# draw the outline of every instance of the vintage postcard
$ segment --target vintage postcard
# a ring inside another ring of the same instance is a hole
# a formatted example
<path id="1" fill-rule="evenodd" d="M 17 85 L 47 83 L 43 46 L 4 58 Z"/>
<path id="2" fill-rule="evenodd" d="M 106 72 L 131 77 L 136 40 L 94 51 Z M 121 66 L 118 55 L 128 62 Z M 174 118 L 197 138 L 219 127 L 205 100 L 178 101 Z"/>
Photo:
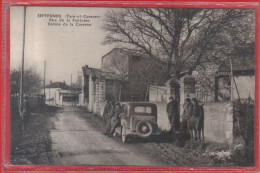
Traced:
<path id="1" fill-rule="evenodd" d="M 259 10 L 258 4 L 250 8 L 242 6 L 229 8 L 211 7 L 194 8 L 180 7 L 131 7 L 124 6 L 115 8 L 103 6 L 90 7 L 84 6 L 50 6 L 10 5 L 9 9 L 10 35 L 10 94 L 10 165 L 49 167 L 51 171 L 53 166 L 62 166 L 61 170 L 75 166 L 82 169 L 91 167 L 95 170 L 120 170 L 119 166 L 135 167 L 137 171 L 145 168 L 165 170 L 173 170 L 209 168 L 218 169 L 259 169 L 258 137 L 259 130 L 255 128 L 260 116 L 256 114 L 257 94 L 257 70 L 260 57 L 256 53 L 258 47 L 256 30 L 260 26 L 256 21 Z"/>

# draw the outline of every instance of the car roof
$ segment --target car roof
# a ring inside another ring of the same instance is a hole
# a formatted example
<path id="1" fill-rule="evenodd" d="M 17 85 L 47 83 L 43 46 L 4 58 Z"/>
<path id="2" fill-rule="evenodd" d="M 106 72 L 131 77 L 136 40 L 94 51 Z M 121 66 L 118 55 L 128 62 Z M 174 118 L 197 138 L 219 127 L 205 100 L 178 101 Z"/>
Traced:
<path id="1" fill-rule="evenodd" d="M 125 105 L 139 106 L 156 106 L 156 104 L 149 102 L 123 102 L 120 104 Z"/>

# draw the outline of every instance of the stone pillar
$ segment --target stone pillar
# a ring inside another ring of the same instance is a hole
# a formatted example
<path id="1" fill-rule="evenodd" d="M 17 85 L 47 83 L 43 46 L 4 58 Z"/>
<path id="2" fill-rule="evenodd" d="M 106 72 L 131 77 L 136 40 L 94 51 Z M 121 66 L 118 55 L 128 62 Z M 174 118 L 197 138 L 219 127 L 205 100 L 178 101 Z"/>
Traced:
<path id="1" fill-rule="evenodd" d="M 183 106 L 184 102 L 187 97 L 191 98 L 191 99 L 196 97 L 196 92 L 195 87 L 196 81 L 194 76 L 190 75 L 188 75 L 184 76 L 181 80 L 180 89 L 180 112 L 182 116 L 183 110 Z"/>
<path id="2" fill-rule="evenodd" d="M 96 90 L 95 82 L 96 78 L 95 77 L 91 77 L 91 80 L 89 80 L 89 105 L 88 109 L 92 112 L 94 111 L 95 95 L 96 95 L 95 89 Z"/>
<path id="3" fill-rule="evenodd" d="M 61 104 L 63 107 L 63 95 L 61 95 Z"/>
<path id="4" fill-rule="evenodd" d="M 95 99 L 94 110 L 95 113 L 99 113 L 99 100 L 100 102 L 99 97 L 99 93 L 100 95 L 99 90 L 99 79 L 96 79 L 95 84 L 96 89 L 95 90 L 95 97 L 94 101 Z"/>
<path id="5" fill-rule="evenodd" d="M 89 75 L 85 75 L 81 78 L 83 78 L 83 81 L 84 83 L 82 87 L 82 97 L 81 104 L 84 105 L 88 103 L 89 103 Z"/>
<path id="6" fill-rule="evenodd" d="M 103 114 L 105 103 L 105 97 L 106 99 L 105 94 L 105 83 L 106 83 L 105 79 L 103 79 L 101 78 L 99 82 L 99 99 L 98 97 L 99 103 L 99 113 L 102 117 L 103 115 Z"/>
<path id="7" fill-rule="evenodd" d="M 191 75 L 188 75 L 184 77 L 184 82 L 183 80 L 184 84 L 184 93 L 185 99 L 189 94 L 189 97 L 193 98 L 196 97 L 196 93 L 195 86 L 196 82 L 195 77 Z"/>
<path id="8" fill-rule="evenodd" d="M 100 102 L 104 102 L 105 98 L 105 83 L 106 83 L 105 79 L 100 79 L 99 84 L 99 100 Z"/>
<path id="9" fill-rule="evenodd" d="M 178 111 L 177 118 L 178 122 L 176 127 L 177 131 L 180 127 L 180 111 L 179 107 L 180 108 L 179 104 L 180 100 L 180 87 L 179 80 L 175 77 L 173 76 L 172 78 L 167 81 L 165 85 L 166 85 L 167 93 L 167 102 L 169 101 L 169 97 L 171 97 L 172 96 L 177 103 L 178 104 L 178 108 L 177 113 Z"/>
<path id="10" fill-rule="evenodd" d="M 180 87 L 179 80 L 177 78 L 173 77 L 167 81 L 165 85 L 166 85 L 167 93 L 167 101 L 172 95 L 177 102 L 179 99 L 179 91 Z"/>

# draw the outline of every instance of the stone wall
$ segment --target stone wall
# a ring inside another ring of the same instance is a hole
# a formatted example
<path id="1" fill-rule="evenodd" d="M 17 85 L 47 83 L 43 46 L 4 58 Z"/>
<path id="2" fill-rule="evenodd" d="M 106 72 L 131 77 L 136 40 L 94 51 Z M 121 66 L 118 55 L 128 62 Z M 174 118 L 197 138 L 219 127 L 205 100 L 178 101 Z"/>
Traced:
<path id="1" fill-rule="evenodd" d="M 158 105 L 157 106 L 157 117 L 158 115 L 157 121 L 158 127 L 163 131 L 169 131 L 170 129 L 170 124 L 168 118 L 168 116 L 166 112 L 166 107 L 167 103 L 166 102 L 164 103 L 160 103 L 158 102 L 154 104 Z"/>
<path id="2" fill-rule="evenodd" d="M 255 99 L 255 76 L 235 76 L 235 79 L 236 83 L 240 98 L 245 99 L 246 99 L 250 96 L 254 101 Z M 238 95 L 236 90 L 235 88 L 235 84 L 233 84 L 233 90 L 232 88 L 233 94 L 232 92 L 234 99 L 238 99 Z M 233 83 L 234 83 L 232 79 L 231 81 Z"/>
<path id="3" fill-rule="evenodd" d="M 233 141 L 233 106 L 232 102 L 217 102 L 213 103 L 208 103 L 204 105 L 204 132 L 206 140 L 227 143 L 232 143 Z"/>

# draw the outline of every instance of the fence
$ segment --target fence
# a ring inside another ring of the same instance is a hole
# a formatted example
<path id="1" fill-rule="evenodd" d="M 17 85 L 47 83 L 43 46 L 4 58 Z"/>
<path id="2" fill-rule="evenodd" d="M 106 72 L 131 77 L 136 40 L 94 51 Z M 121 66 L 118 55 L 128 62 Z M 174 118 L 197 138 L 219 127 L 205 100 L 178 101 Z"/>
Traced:
<path id="1" fill-rule="evenodd" d="M 32 109 L 38 106 L 44 105 L 44 100 L 45 100 L 43 96 L 41 95 L 37 95 L 35 96 L 28 96 L 27 99 L 28 97 L 28 102 L 30 106 Z M 10 106 L 11 110 L 18 110 L 19 108 L 19 95 L 12 95 L 10 100 L 11 102 L 10 101 Z"/>
<path id="2" fill-rule="evenodd" d="M 214 102 L 215 100 L 215 93 L 214 89 L 211 88 L 213 87 L 207 86 L 209 87 L 205 87 L 200 85 L 196 85 L 196 90 L 195 88 L 196 93 L 194 94 L 196 94 L 196 98 L 200 101 L 206 103 L 210 102 Z"/>

